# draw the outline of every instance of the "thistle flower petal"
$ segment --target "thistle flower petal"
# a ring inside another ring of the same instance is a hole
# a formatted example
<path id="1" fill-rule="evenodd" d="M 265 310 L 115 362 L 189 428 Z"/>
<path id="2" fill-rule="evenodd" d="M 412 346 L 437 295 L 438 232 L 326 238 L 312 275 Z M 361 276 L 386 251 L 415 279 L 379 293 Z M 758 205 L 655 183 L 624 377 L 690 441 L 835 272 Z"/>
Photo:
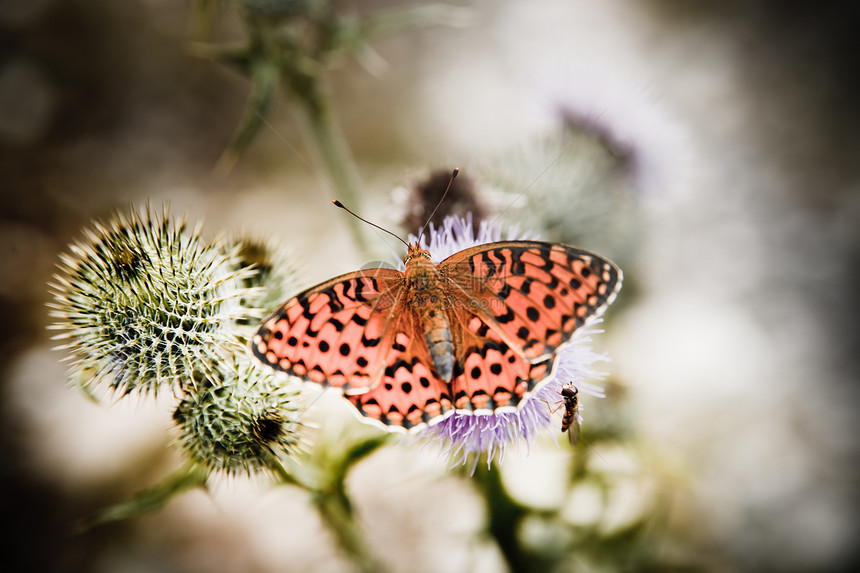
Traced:
<path id="1" fill-rule="evenodd" d="M 255 238 L 247 236 L 240 236 L 225 241 L 224 252 L 235 253 L 230 263 L 234 271 L 253 270 L 242 277 L 242 286 L 248 289 L 249 296 L 240 300 L 241 306 L 251 309 L 260 309 L 263 314 L 273 309 L 287 297 L 295 288 L 296 284 L 295 278 L 296 270 L 286 251 L 279 244 L 265 238 Z M 242 325 L 256 326 L 259 320 L 241 320 Z"/>

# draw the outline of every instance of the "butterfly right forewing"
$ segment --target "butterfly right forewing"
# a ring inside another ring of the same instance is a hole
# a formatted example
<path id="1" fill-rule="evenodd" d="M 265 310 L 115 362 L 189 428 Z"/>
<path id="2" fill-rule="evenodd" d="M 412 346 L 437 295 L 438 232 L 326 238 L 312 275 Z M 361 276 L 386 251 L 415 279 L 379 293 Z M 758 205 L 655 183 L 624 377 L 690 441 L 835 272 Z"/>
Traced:
<path id="1" fill-rule="evenodd" d="M 461 410 L 490 410 L 517 405 L 527 396 L 536 392 L 552 375 L 558 349 L 571 340 L 575 330 L 591 322 L 612 302 L 621 286 L 622 272 L 609 261 L 593 253 L 564 245 L 535 241 L 508 241 L 476 246 L 454 254 L 440 263 L 439 267 L 447 281 L 456 327 L 454 338 L 464 341 L 458 348 L 456 371 L 458 375 L 451 381 L 456 407 Z"/>

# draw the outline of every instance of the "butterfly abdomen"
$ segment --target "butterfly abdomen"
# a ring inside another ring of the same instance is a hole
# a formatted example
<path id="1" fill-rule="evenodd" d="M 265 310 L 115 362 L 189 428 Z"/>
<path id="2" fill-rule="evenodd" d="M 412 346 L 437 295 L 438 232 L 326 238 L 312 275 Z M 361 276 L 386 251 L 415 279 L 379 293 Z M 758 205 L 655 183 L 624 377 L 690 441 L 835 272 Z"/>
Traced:
<path id="1" fill-rule="evenodd" d="M 421 323 L 423 328 L 425 340 L 436 370 L 442 380 L 450 382 L 453 373 L 454 361 L 454 352 L 450 327 L 445 311 L 438 308 L 432 308 L 424 311 L 421 316 Z"/>

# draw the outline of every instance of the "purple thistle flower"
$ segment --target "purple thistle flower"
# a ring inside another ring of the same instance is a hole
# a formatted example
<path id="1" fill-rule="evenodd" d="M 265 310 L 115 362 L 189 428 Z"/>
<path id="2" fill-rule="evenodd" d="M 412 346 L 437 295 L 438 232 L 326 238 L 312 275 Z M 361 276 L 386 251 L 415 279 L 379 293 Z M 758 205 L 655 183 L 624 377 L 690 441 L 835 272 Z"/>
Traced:
<path id="1" fill-rule="evenodd" d="M 594 352 L 590 345 L 592 335 L 603 331 L 594 326 L 602 320 L 598 318 L 590 325 L 575 332 L 570 342 L 561 349 L 556 358 L 555 374 L 514 411 L 485 414 L 469 414 L 457 412 L 430 426 L 426 426 L 417 432 L 416 437 L 439 445 L 441 453 L 447 456 L 452 465 L 469 464 L 474 473 L 481 454 L 486 454 L 488 467 L 497 456 L 501 464 L 508 446 L 524 443 L 529 447 L 541 431 L 549 429 L 558 432 L 561 421 L 551 415 L 550 406 L 554 408 L 560 399 L 559 391 L 564 384 L 573 382 L 582 394 L 604 398 L 602 389 L 583 380 L 600 378 L 605 374 L 593 369 L 596 363 L 608 361 L 607 355 Z M 471 215 L 464 217 L 446 217 L 441 228 L 436 228 L 431 224 L 428 234 L 420 238 L 421 246 L 429 251 L 434 261 L 440 261 L 457 252 L 473 246 L 502 240 L 501 225 L 482 221 L 476 233 L 472 226 Z M 514 227 L 507 232 L 507 240 L 526 239 L 531 238 Z M 419 239 L 410 235 L 409 242 Z"/>

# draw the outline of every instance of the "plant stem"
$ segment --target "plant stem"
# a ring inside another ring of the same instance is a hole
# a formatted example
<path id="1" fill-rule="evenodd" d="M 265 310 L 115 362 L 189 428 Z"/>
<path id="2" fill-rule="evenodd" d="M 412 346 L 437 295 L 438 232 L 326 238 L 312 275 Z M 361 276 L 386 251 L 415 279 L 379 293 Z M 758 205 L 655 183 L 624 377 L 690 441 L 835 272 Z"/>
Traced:
<path id="1" fill-rule="evenodd" d="M 78 529 L 84 531 L 95 525 L 116 521 L 126 520 L 150 513 L 164 506 L 176 496 L 192 488 L 205 486 L 208 474 L 203 468 L 193 463 L 188 463 L 156 485 L 138 493 L 130 500 L 113 505 L 102 510 L 95 515 L 78 523 Z"/>
<path id="2" fill-rule="evenodd" d="M 331 179 L 331 186 L 339 194 L 342 201 L 353 209 L 360 210 L 360 185 L 355 164 L 343 135 L 336 123 L 319 82 L 316 78 L 308 78 L 298 90 L 294 84 L 293 88 L 300 94 L 299 101 L 310 125 L 312 135 Z M 350 216 L 347 220 L 360 253 L 366 257 L 371 257 L 364 235 L 360 220 Z"/>
<path id="3" fill-rule="evenodd" d="M 365 573 L 384 573 L 387 569 L 378 561 L 361 533 L 360 526 L 356 520 L 352 504 L 346 492 L 343 481 L 348 464 L 343 465 L 342 473 L 328 486 L 317 487 L 310 485 L 290 472 L 280 463 L 270 465 L 283 484 L 296 485 L 310 494 L 311 503 L 317 508 L 322 521 L 326 525 L 338 544 L 359 570 Z"/>
<path id="4" fill-rule="evenodd" d="M 518 528 L 523 518 L 527 513 L 525 509 L 510 498 L 505 490 L 498 469 L 495 465 L 490 470 L 483 467 L 479 468 L 475 475 L 475 482 L 486 502 L 488 513 L 488 533 L 496 542 L 511 571 L 516 572 L 525 572 L 541 570 L 535 561 L 529 558 L 521 547 L 517 535 Z"/>
<path id="5" fill-rule="evenodd" d="M 359 525 L 356 521 L 352 505 L 345 491 L 319 491 L 312 498 L 313 502 L 318 509 L 321 517 L 338 542 L 341 547 L 351 558 L 361 571 L 368 573 L 378 573 L 386 571 L 385 567 L 379 562 L 370 550 L 368 544 L 361 534 Z"/>

